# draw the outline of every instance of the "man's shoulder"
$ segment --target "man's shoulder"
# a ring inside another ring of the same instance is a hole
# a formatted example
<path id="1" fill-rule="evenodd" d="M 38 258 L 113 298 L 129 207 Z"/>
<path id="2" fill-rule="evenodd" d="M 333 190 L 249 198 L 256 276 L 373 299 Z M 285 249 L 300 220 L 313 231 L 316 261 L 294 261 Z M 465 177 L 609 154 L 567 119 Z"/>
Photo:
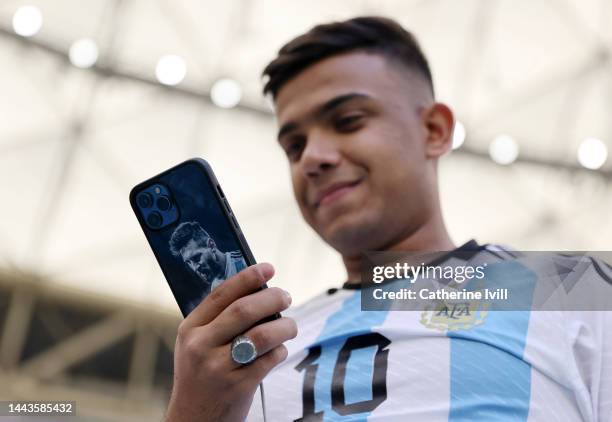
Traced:
<path id="1" fill-rule="evenodd" d="M 235 251 L 230 251 L 225 254 L 234 262 L 245 262 L 242 252 L 238 250 L 233 250 Z"/>
<path id="2" fill-rule="evenodd" d="M 612 252 L 570 251 L 520 251 L 509 247 L 496 244 L 488 244 L 483 246 L 488 252 L 498 256 L 503 261 L 514 260 L 527 265 L 535 263 L 546 263 L 553 266 L 563 274 L 571 272 L 576 273 L 579 269 L 582 275 L 588 270 L 591 270 L 587 274 L 590 276 L 594 276 L 611 285 L 612 285 Z M 536 269 L 541 268 L 537 265 L 534 265 Z"/>
<path id="3" fill-rule="evenodd" d="M 239 272 L 247 267 L 246 262 L 241 251 L 237 250 L 226 252 L 226 257 L 229 258 L 228 263 L 232 264 L 234 268 L 229 272 L 233 273 L 231 274 Z"/>

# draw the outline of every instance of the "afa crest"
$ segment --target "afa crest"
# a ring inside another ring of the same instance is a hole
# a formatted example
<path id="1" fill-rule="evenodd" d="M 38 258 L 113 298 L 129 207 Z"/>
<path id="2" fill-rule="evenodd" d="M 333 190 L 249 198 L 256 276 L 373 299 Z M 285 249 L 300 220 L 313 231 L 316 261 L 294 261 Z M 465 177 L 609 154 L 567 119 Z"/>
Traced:
<path id="1" fill-rule="evenodd" d="M 421 324 L 428 328 L 443 331 L 449 331 L 466 330 L 483 323 L 488 313 L 488 304 L 480 301 L 466 301 L 462 302 L 450 301 L 440 301 L 437 306 L 425 310 L 421 315 Z"/>

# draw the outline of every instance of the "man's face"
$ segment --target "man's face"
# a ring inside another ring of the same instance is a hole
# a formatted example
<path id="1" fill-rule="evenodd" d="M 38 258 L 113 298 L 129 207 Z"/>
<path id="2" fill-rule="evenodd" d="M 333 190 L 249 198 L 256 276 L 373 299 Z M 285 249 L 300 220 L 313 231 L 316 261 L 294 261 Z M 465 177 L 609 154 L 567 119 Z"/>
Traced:
<path id="1" fill-rule="evenodd" d="M 181 255 L 185 263 L 206 283 L 211 283 L 217 275 L 218 276 L 222 269 L 216 253 L 216 249 L 212 243 L 206 242 L 198 242 L 193 239 L 191 239 L 181 251 Z"/>
<path id="2" fill-rule="evenodd" d="M 430 208 L 436 191 L 435 163 L 428 154 L 425 141 L 428 135 L 427 125 L 422 117 L 422 111 L 433 103 L 427 83 L 380 55 L 361 52 L 352 52 L 325 59 L 304 70 L 282 87 L 276 98 L 276 111 L 279 127 L 279 141 L 289 160 L 294 193 L 304 218 L 323 239 L 344 255 L 358 254 L 362 251 L 382 249 L 417 230 L 431 214 Z"/>

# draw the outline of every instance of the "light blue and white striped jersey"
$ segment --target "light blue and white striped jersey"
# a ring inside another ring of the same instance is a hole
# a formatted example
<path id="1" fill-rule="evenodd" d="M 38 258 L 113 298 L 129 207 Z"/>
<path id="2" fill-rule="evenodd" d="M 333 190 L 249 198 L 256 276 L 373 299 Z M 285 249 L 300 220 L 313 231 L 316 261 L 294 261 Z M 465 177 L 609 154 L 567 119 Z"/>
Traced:
<path id="1" fill-rule="evenodd" d="M 430 422 L 485 421 L 549 422 L 556 421 L 591 421 L 612 422 L 612 312 L 546 311 L 491 311 L 456 329 L 450 315 L 445 327 L 444 315 L 435 321 L 416 311 L 361 311 L 361 292 L 345 284 L 343 289 L 333 289 L 284 314 L 297 320 L 299 335 L 287 343 L 289 354 L 288 359 L 272 371 L 264 381 L 266 421 L 426 421 Z M 505 260 L 514 260 L 512 253 L 493 245 L 479 246 L 472 240 L 457 250 L 474 250 L 469 264 L 493 257 Z M 255 396 L 247 421 L 263 421 L 261 399 L 258 392 Z"/>

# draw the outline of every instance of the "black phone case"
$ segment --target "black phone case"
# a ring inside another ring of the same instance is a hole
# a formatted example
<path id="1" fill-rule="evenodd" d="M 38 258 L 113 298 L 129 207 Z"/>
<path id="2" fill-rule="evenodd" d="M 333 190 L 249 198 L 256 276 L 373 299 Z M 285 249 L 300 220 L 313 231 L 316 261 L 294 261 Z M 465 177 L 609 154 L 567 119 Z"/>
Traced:
<path id="1" fill-rule="evenodd" d="M 129 196 L 130 203 L 140 225 L 170 287 L 183 315 L 187 316 L 195 306 L 211 292 L 211 284 L 202 273 L 192 269 L 183 258 L 182 252 L 178 255 L 175 247 L 174 254 L 170 244 L 174 233 L 180 234 L 181 230 L 177 230 L 183 223 L 194 232 L 201 233 L 197 226 L 201 227 L 214 241 L 218 250 L 224 253 L 226 264 L 237 271 L 256 262 L 225 196 L 209 164 L 204 159 L 194 158 L 177 165 L 139 184 L 132 189 Z M 158 229 L 152 228 L 145 220 L 145 212 L 137 203 L 137 196 L 148 189 L 151 195 L 156 195 L 150 190 L 160 185 L 167 187 L 171 196 L 171 201 L 177 209 L 174 222 Z M 215 282 L 222 282 L 218 277 Z"/>

